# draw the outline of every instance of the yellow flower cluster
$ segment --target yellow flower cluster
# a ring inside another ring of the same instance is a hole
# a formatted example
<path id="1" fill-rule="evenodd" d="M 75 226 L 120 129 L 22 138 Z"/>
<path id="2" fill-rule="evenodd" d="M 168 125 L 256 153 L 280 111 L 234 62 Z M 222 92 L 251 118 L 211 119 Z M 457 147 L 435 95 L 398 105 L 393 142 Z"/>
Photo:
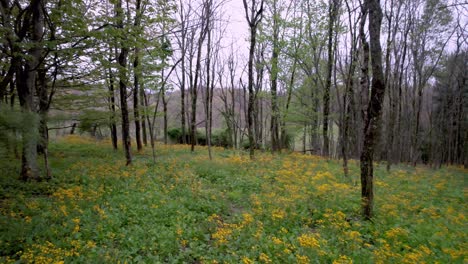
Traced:
<path id="1" fill-rule="evenodd" d="M 333 264 L 352 264 L 353 262 L 351 258 L 347 256 L 343 255 L 340 255 L 339 258 L 333 261 Z"/>
<path id="2" fill-rule="evenodd" d="M 303 247 L 312 248 L 316 248 L 316 249 L 320 248 L 319 240 L 317 239 L 321 236 L 318 234 L 302 234 L 302 235 L 298 237 L 299 244 Z"/>
<path id="3" fill-rule="evenodd" d="M 63 188 L 59 188 L 59 189 L 51 195 L 54 197 L 55 197 L 60 200 L 71 199 L 81 199 L 83 198 L 83 194 L 82 189 L 80 186 L 75 186 L 67 189 Z"/>
<path id="4" fill-rule="evenodd" d="M 418 263 L 422 263 L 426 262 L 423 260 L 428 256 L 432 254 L 432 252 L 429 248 L 424 245 L 421 245 L 416 249 L 408 253 L 403 256 L 403 263 L 407 264 Z"/>
<path id="5" fill-rule="evenodd" d="M 389 239 L 396 239 L 407 236 L 408 235 L 408 231 L 400 227 L 395 227 L 385 232 L 385 236 Z"/>
<path id="6" fill-rule="evenodd" d="M 47 264 L 52 263 L 64 263 L 64 258 L 67 257 L 79 256 L 79 244 L 77 244 L 72 241 L 72 249 L 68 250 L 56 247 L 52 242 L 46 241 L 45 244 L 34 244 L 31 249 L 26 249 L 21 255 L 21 261 L 25 263 Z"/>

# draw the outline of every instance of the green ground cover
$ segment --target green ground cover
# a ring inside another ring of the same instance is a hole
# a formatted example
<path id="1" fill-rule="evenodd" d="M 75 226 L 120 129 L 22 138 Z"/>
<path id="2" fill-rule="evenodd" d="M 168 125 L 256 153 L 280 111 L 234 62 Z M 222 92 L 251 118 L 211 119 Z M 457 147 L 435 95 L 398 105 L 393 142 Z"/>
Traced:
<path id="1" fill-rule="evenodd" d="M 283 154 L 274 156 L 267 153 L 259 153 L 255 162 L 250 162 L 246 153 L 215 148 L 213 161 L 208 161 L 206 148 L 198 148 L 193 155 L 185 145 L 157 146 L 157 161 L 153 165 L 150 148 L 136 155 L 133 166 L 125 167 L 122 153 L 112 151 L 110 144 L 77 137 L 70 137 L 51 144 L 50 149 L 54 179 L 49 182 L 23 183 L 17 180 L 19 160 L 5 158 L 0 161 L 0 263 L 276 263 L 466 263 L 468 250 L 465 200 L 468 171 L 454 167 L 433 170 L 428 168 L 399 166 L 387 173 L 384 165 L 376 167 L 376 216 L 371 223 L 359 218 L 360 198 L 359 171 L 356 162 L 351 162 L 350 179 L 342 177 L 340 161 L 327 161 L 319 157 L 299 154 Z"/>

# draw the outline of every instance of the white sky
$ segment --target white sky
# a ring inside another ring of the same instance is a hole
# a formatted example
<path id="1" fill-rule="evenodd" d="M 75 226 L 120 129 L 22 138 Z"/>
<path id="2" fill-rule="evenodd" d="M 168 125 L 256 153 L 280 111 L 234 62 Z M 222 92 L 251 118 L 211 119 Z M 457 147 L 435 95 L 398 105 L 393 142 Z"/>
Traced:
<path id="1" fill-rule="evenodd" d="M 223 46 L 229 46 L 232 42 L 234 49 L 234 53 L 242 57 L 246 57 L 248 53 L 248 27 L 247 22 L 245 16 L 243 4 L 242 0 L 229 0 L 224 6 L 223 12 L 225 13 L 224 18 L 228 21 L 227 25 L 225 38 L 223 42 Z"/>

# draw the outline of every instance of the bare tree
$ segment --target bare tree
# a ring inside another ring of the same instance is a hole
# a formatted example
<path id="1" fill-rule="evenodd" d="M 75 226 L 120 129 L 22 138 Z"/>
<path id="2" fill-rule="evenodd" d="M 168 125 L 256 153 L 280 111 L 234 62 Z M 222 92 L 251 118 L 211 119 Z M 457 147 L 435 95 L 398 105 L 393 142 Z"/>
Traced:
<path id="1" fill-rule="evenodd" d="M 337 19 L 340 1 L 338 0 L 330 0 L 329 7 L 329 14 L 328 37 L 328 52 L 327 71 L 326 82 L 324 91 L 323 96 L 323 136 L 323 156 L 329 156 L 329 137 L 328 133 L 329 119 L 329 111 L 331 81 L 332 77 L 332 72 L 334 64 L 334 47 L 333 43 L 334 31 L 335 23 Z"/>
<path id="2" fill-rule="evenodd" d="M 197 42 L 197 46 L 196 65 L 195 65 L 193 82 L 191 82 L 191 89 L 190 87 L 191 95 L 191 131 L 190 129 L 191 137 L 191 151 L 194 152 L 197 140 L 196 135 L 196 127 L 197 101 L 199 81 L 200 76 L 201 72 L 201 61 L 203 44 L 206 38 L 208 31 L 207 15 L 209 11 L 208 5 L 210 0 L 205 0 L 202 4 L 202 11 L 200 17 L 200 23 L 201 25 Z"/>
<path id="3" fill-rule="evenodd" d="M 343 126 L 341 134 L 342 143 L 341 147 L 341 151 L 343 159 L 343 169 L 345 177 L 348 177 L 349 170 L 348 167 L 349 138 L 349 129 L 351 120 L 352 112 L 354 109 L 354 78 L 358 55 L 357 45 L 358 43 L 357 24 L 359 23 L 359 17 L 353 21 L 352 19 L 353 17 L 352 11 L 348 0 L 344 0 L 346 5 L 348 13 L 349 29 L 351 42 L 349 54 L 350 54 L 350 59 L 349 66 L 346 78 L 345 87 L 345 92 L 343 95 Z"/>
<path id="4" fill-rule="evenodd" d="M 250 159 L 254 159 L 254 148 L 256 144 L 254 136 L 253 120 L 254 100 L 254 90 L 253 65 L 255 50 L 256 42 L 257 28 L 262 19 L 263 15 L 264 5 L 264 0 L 260 0 L 260 3 L 255 0 L 251 0 L 250 6 L 248 5 L 247 0 L 243 0 L 243 3 L 245 12 L 245 16 L 249 26 L 250 32 L 250 46 L 249 50 L 248 71 L 248 93 L 249 91 L 247 116 L 248 122 L 248 135 L 249 141 Z"/>

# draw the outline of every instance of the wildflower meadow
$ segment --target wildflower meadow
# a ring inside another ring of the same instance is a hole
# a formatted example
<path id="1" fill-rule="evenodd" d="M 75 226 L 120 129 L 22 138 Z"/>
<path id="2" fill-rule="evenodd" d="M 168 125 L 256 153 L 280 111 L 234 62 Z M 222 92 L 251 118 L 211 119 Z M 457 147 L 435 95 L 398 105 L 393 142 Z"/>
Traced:
<path id="1" fill-rule="evenodd" d="M 468 250 L 466 212 L 466 182 L 468 171 L 460 167 L 445 167 L 436 170 L 422 166 L 414 167 L 399 164 L 387 172 L 384 164 L 375 164 L 375 217 L 369 222 L 360 218 L 360 194 L 359 169 L 356 161 L 350 161 L 350 178 L 344 178 L 340 161 L 315 156 L 292 153 L 277 154 L 259 153 L 254 161 L 250 161 L 247 153 L 214 147 L 214 160 L 208 160 L 206 148 L 200 147 L 192 154 L 187 145 L 156 145 L 156 162 L 152 158 L 150 148 L 138 153 L 132 165 L 126 167 L 120 152 L 114 152 L 108 142 L 100 142 L 77 136 L 71 136 L 50 144 L 53 179 L 48 182 L 24 182 L 17 180 L 18 163 L 12 159 L 1 160 L 0 187 L 0 263 L 281 263 L 466 263 Z"/>

